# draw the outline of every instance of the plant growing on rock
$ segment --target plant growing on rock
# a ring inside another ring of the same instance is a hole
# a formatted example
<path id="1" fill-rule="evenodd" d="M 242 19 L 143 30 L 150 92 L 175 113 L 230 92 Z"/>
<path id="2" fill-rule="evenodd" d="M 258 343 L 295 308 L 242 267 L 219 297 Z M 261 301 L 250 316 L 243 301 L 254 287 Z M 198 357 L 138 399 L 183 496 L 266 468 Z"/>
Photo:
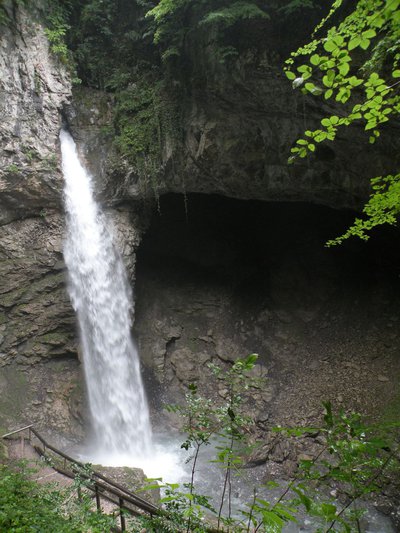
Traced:
<path id="1" fill-rule="evenodd" d="M 218 452 L 216 462 L 225 472 L 218 515 L 218 528 L 222 520 L 222 514 L 225 501 L 227 501 L 228 515 L 225 521 L 228 525 L 232 515 L 232 476 L 234 472 L 238 473 L 240 468 L 243 464 L 242 456 L 247 446 L 247 440 L 248 428 L 254 423 L 252 418 L 243 413 L 242 406 L 243 401 L 252 388 L 257 388 L 259 384 L 258 380 L 249 376 L 258 358 L 257 354 L 251 354 L 247 358 L 236 360 L 227 372 L 219 366 L 214 364 L 209 365 L 214 375 L 223 381 L 226 392 L 224 396 L 225 403 L 215 410 L 220 428 L 218 434 L 220 443 L 217 447 Z"/>
<path id="2" fill-rule="evenodd" d="M 259 357 L 255 353 L 246 358 L 236 360 L 227 371 L 214 364 L 209 365 L 211 371 L 224 385 L 224 399 L 218 404 L 213 400 L 202 397 L 195 384 L 189 384 L 184 405 L 168 405 L 165 409 L 179 415 L 183 422 L 182 431 L 186 433 L 186 438 L 180 447 L 192 453 L 187 460 L 191 463 L 191 480 L 183 485 L 184 492 L 178 484 L 164 484 L 165 497 L 161 499 L 170 515 L 179 521 L 183 519 L 186 531 L 203 531 L 203 521 L 205 517 L 205 510 L 217 516 L 217 528 L 223 523 L 229 526 L 233 525 L 231 500 L 232 494 L 232 472 L 237 472 L 242 462 L 241 455 L 244 451 L 247 429 L 252 419 L 241 412 L 242 404 L 252 387 L 257 386 L 257 380 L 249 375 Z M 196 474 L 201 448 L 216 444 L 217 457 L 213 462 L 225 471 L 218 512 L 214 509 L 209 497 L 198 493 L 196 489 Z M 222 513 L 225 501 L 228 506 L 228 516 L 224 517 Z M 146 488 L 159 488 L 158 484 Z"/>

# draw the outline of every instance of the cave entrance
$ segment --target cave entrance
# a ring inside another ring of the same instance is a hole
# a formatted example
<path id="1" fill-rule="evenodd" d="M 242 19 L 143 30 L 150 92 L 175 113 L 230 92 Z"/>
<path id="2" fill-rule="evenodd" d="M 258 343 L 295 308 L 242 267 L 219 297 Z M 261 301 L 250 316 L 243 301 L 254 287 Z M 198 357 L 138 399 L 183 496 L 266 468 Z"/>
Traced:
<path id="1" fill-rule="evenodd" d="M 377 278 L 396 279 L 398 256 L 393 243 L 398 233 L 389 230 L 380 234 L 367 244 L 354 240 L 339 247 L 328 249 L 324 246 L 327 240 L 341 234 L 354 219 L 354 213 L 305 203 L 271 202 L 237 200 L 214 195 L 190 194 L 186 197 L 178 194 L 168 194 L 160 198 L 160 209 L 154 215 L 137 254 L 137 288 L 139 308 L 142 289 L 151 277 L 161 283 L 169 282 L 173 285 L 196 284 L 226 288 L 242 306 L 262 306 L 269 303 L 279 308 L 301 306 L 314 299 L 321 300 L 321 291 L 341 290 L 352 292 L 360 285 L 368 294 L 370 285 L 375 283 Z"/>
<path id="2" fill-rule="evenodd" d="M 142 361 L 155 372 L 156 380 L 162 383 L 167 400 L 176 398 L 185 385 L 193 381 L 202 383 L 205 365 L 211 360 L 229 361 L 256 352 L 268 370 L 268 415 L 278 423 L 311 423 L 321 411 L 321 400 L 332 400 L 342 406 L 376 414 L 398 395 L 400 337 L 397 331 L 400 323 L 400 262 L 397 231 L 391 228 L 382 230 L 368 243 L 355 240 L 331 249 L 324 247 L 326 241 L 341 234 L 354 219 L 354 213 L 311 204 L 235 200 L 213 195 L 191 194 L 187 195 L 169 194 L 160 198 L 160 212 L 155 212 L 137 254 L 136 301 L 136 330 Z M 204 388 L 212 386 L 204 381 Z"/>

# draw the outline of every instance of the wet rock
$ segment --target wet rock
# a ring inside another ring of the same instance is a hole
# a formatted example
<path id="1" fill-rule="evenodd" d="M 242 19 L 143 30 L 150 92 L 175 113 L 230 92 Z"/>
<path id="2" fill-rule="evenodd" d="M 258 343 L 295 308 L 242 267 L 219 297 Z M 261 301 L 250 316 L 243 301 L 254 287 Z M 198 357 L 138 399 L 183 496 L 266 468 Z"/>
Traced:
<path id="1" fill-rule="evenodd" d="M 179 380 L 187 385 L 191 382 L 198 380 L 202 371 L 202 367 L 206 362 L 210 360 L 210 356 L 206 353 L 198 353 L 194 354 L 188 349 L 182 348 L 174 351 L 171 356 L 171 363 L 174 369 L 176 375 Z"/>
<path id="2" fill-rule="evenodd" d="M 269 459 L 275 462 L 280 463 L 284 462 L 289 456 L 290 451 L 290 447 L 289 443 L 285 441 L 281 441 L 276 444 L 273 448 L 269 455 Z"/>
<path id="3" fill-rule="evenodd" d="M 8 362 L 16 361 L 32 364 L 42 358 L 72 356 L 76 350 L 75 327 L 75 319 L 66 291 L 65 272 L 58 268 L 54 270 L 54 265 L 62 260 L 61 250 L 62 246 L 63 222 L 61 215 L 54 213 L 45 217 L 27 218 L 22 221 L 16 221 L 0 228 L 0 316 L 3 316 L 1 349 L 6 352 Z M 47 246 L 49 239 L 53 243 L 51 247 Z"/>
<path id="4" fill-rule="evenodd" d="M 146 480 L 146 476 L 142 469 L 130 467 L 109 467 L 101 465 L 96 465 L 92 465 L 92 469 L 124 487 L 134 493 L 139 491 L 139 496 L 144 499 L 155 505 L 158 505 L 160 497 L 160 489 L 146 490 L 142 490 L 145 486 L 149 484 Z"/>

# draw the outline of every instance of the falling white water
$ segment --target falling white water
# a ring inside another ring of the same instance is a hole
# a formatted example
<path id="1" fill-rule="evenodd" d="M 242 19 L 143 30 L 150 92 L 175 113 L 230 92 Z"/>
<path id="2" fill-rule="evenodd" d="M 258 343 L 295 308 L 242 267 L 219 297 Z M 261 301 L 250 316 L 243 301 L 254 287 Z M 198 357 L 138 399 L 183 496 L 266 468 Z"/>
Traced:
<path id="1" fill-rule="evenodd" d="M 142 461 L 151 456 L 151 431 L 148 409 L 141 378 L 138 354 L 130 335 L 132 296 L 122 260 L 114 245 L 103 213 L 93 197 L 93 189 L 90 175 L 81 165 L 73 139 L 66 131 L 60 131 L 63 175 L 65 179 L 65 205 L 67 217 L 67 235 L 64 248 L 64 254 L 69 276 L 69 293 L 74 308 L 78 316 L 90 410 L 95 437 L 96 455 L 102 463 L 134 464 L 136 460 Z"/>

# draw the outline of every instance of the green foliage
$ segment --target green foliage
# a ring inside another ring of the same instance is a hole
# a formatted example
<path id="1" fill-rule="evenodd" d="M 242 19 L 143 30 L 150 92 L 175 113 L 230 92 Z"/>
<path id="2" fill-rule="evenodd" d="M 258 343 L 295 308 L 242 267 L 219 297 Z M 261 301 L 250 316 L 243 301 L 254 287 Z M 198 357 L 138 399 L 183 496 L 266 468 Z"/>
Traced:
<path id="1" fill-rule="evenodd" d="M 54 492 L 51 496 L 41 490 L 40 486 L 26 479 L 26 473 L 24 469 L 20 471 L 14 471 L 1 464 L 0 469 L 0 529 L 4 531 L 14 532 L 27 530 L 30 529 L 50 532 L 54 528 L 60 531 L 67 531 L 68 522 L 58 515 L 56 510 L 59 505 L 59 501 L 58 497 Z M 71 533 L 77 529 L 70 529 Z"/>
<path id="2" fill-rule="evenodd" d="M 293 0 L 288 3 L 289 4 L 284 5 L 277 10 L 281 12 L 286 15 L 290 15 L 304 9 L 312 9 L 316 7 L 314 0 Z"/>
<path id="3" fill-rule="evenodd" d="M 180 531 L 203 533 L 209 530 L 208 517 L 218 515 L 218 524 L 214 531 L 252 531 L 281 533 L 289 521 L 296 523 L 299 513 L 313 518 L 317 532 L 346 532 L 359 531 L 364 502 L 367 497 L 380 492 L 399 475 L 399 448 L 398 437 L 399 423 L 366 425 L 358 413 L 335 412 L 330 403 L 325 402 L 324 426 L 315 428 L 274 428 L 290 437 L 318 433 L 325 444 L 313 459 L 302 460 L 295 476 L 277 499 L 276 491 L 280 486 L 275 481 L 254 488 L 253 498 L 241 512 L 243 519 L 223 515 L 212 507 L 209 497 L 196 493 L 193 468 L 192 481 L 181 486 L 175 483 L 162 483 L 163 495 L 161 501 L 166 513 L 151 517 L 142 517 L 130 525 L 128 520 L 128 531 L 140 531 L 144 526 L 149 533 L 173 533 Z M 34 471 L 22 463 L 13 467 L 0 465 L 0 530 L 12 532 L 32 531 L 70 533 L 88 531 L 99 533 L 114 530 L 116 517 L 93 511 L 93 501 L 87 489 L 90 485 L 91 465 L 78 469 L 73 485 L 65 489 L 49 485 L 40 485 L 30 479 Z M 236 408 L 232 410 L 233 401 L 227 393 L 228 402 L 217 406 L 217 414 L 213 409 L 215 403 L 200 397 L 195 385 L 190 385 L 185 406 L 171 406 L 171 409 L 184 417 L 187 439 L 182 446 L 195 452 L 199 445 L 211 445 L 210 437 L 213 433 L 246 437 L 245 427 L 237 421 L 242 417 L 239 399 L 234 401 Z M 228 371 L 228 381 L 235 390 L 242 383 L 241 395 L 259 384 L 249 377 L 256 358 L 252 355 L 236 362 Z M 240 465 L 237 454 L 231 454 L 232 441 L 228 441 L 226 448 L 217 448 L 216 464 L 228 472 Z M 153 479 L 145 490 L 159 487 L 159 480 Z M 218 376 L 222 379 L 224 372 L 215 367 Z M 223 484 L 222 493 L 229 490 L 230 485 Z M 275 496 L 268 497 L 271 489 L 275 490 Z"/>
<path id="4" fill-rule="evenodd" d="M 193 452 L 189 459 L 192 463 L 191 481 L 184 485 L 185 491 L 180 490 L 179 485 L 163 485 L 167 490 L 167 498 L 161 501 L 168 504 L 167 508 L 169 512 L 178 512 L 178 517 L 184 518 L 187 531 L 203 531 L 202 522 L 204 518 L 204 509 L 214 514 L 218 514 L 218 526 L 222 523 L 231 524 L 232 472 L 238 472 L 243 460 L 240 454 L 244 452 L 244 446 L 238 447 L 238 443 L 242 443 L 252 420 L 243 413 L 243 403 L 253 387 L 258 387 L 258 380 L 249 376 L 258 358 L 257 354 L 252 354 L 244 359 L 239 359 L 227 370 L 215 364 L 210 364 L 209 368 L 216 377 L 223 382 L 226 392 L 224 401 L 217 405 L 215 401 L 200 396 L 196 384 L 190 384 L 186 393 L 184 405 L 168 405 L 166 409 L 177 414 L 183 419 L 183 429 L 187 437 L 180 447 Z M 217 439 L 215 464 L 225 471 L 219 510 L 218 513 L 211 505 L 208 497 L 198 494 L 195 490 L 195 473 L 200 450 L 204 446 L 212 445 L 212 440 Z M 224 517 L 222 513 L 225 501 L 228 505 L 228 516 Z"/>
<path id="5" fill-rule="evenodd" d="M 154 87 L 152 85 L 142 82 L 118 93 L 116 111 L 116 123 L 119 134 L 117 140 L 117 144 L 123 155 L 135 157 L 150 153 L 159 153 L 158 126 L 157 116 L 155 112 L 156 100 Z"/>
<path id="6" fill-rule="evenodd" d="M 278 499 L 274 498 L 268 499 L 267 490 L 279 488 L 279 484 L 272 482 L 264 486 L 254 488 L 253 498 L 241 512 L 243 520 L 232 518 L 228 504 L 228 516 L 221 515 L 222 505 L 218 512 L 217 530 L 222 531 L 225 526 L 234 531 L 259 531 L 280 533 L 288 522 L 296 522 L 300 510 L 319 524 L 317 531 L 353 532 L 359 530 L 359 521 L 363 513 L 363 502 L 369 495 L 380 492 L 389 481 L 395 472 L 399 473 L 399 445 L 397 441 L 398 424 L 367 426 L 358 413 L 334 412 L 331 403 L 325 402 L 324 426 L 316 428 L 275 428 L 278 432 L 297 437 L 311 433 L 319 433 L 322 440 L 327 442 L 313 459 L 300 461 L 299 470 Z M 169 408 L 184 417 L 188 437 L 182 446 L 187 449 L 197 449 L 198 445 L 211 444 L 210 438 L 214 434 L 222 435 L 225 446 L 216 446 L 217 456 L 214 462 L 225 470 L 226 474 L 221 493 L 222 502 L 231 489 L 230 475 L 235 469 L 240 470 L 242 463 L 240 457 L 233 449 L 233 443 L 246 438 L 248 420 L 242 416 L 240 406 L 244 391 L 259 385 L 246 376 L 254 364 L 256 356 L 252 355 L 246 359 L 237 361 L 226 373 L 218 366 L 212 366 L 216 376 L 222 379 L 227 375 L 226 386 L 236 392 L 234 396 L 228 391 L 226 404 L 219 406 L 199 396 L 196 385 L 190 385 L 185 406 L 176 406 Z M 182 491 L 178 484 L 164 484 L 166 494 L 163 500 L 177 527 L 187 531 L 204 531 L 204 508 L 216 515 L 208 499 L 194 492 L 194 468 L 191 482 L 183 487 L 188 490 Z M 158 518 L 158 527 L 154 531 L 173 531 L 164 518 Z M 330 496 L 333 489 L 335 496 Z M 241 392 L 236 388 L 241 386 Z"/>
<path id="7" fill-rule="evenodd" d="M 70 26 L 65 21 L 65 15 L 61 9 L 54 9 L 47 19 L 48 27 L 44 30 L 50 44 L 51 51 L 64 63 L 67 64 L 70 58 L 68 49 L 65 41 L 67 32 Z"/>
<path id="8" fill-rule="evenodd" d="M 161 0 L 156 6 L 147 12 L 146 17 L 154 20 L 154 42 L 164 48 L 162 56 L 164 60 L 181 55 L 186 36 L 190 33 L 201 31 L 202 28 L 216 28 L 217 42 L 224 35 L 224 31 L 241 22 L 251 19 L 268 19 L 269 15 L 263 8 L 259 6 L 260 2 L 240 0 L 232 2 L 221 0 L 214 1 L 204 0 L 200 2 L 193 0 Z M 232 50 L 233 46 L 229 44 L 224 46 L 222 52 L 218 51 L 221 44 L 216 43 L 216 52 L 221 60 L 225 60 L 233 55 Z M 226 53 L 229 47 L 230 52 Z"/>
<path id="9" fill-rule="evenodd" d="M 227 28 L 242 20 L 257 18 L 270 18 L 268 14 L 253 3 L 241 1 L 237 1 L 228 6 L 212 11 L 206 14 L 200 22 L 200 24 L 208 25 L 209 24 L 215 24 L 222 28 Z"/>
<path id="10" fill-rule="evenodd" d="M 334 239 L 327 242 L 327 246 L 332 246 L 337 244 L 341 244 L 344 240 L 354 236 L 366 240 L 370 239 L 369 232 L 374 228 L 383 224 L 396 225 L 400 209 L 400 174 L 390 175 L 382 177 L 378 177 L 371 180 L 372 189 L 374 191 L 369 200 L 363 209 L 363 213 L 367 216 L 364 219 L 356 218 L 352 226 L 342 235 Z"/>
<path id="11" fill-rule="evenodd" d="M 0 464 L 0 530 L 10 532 L 39 531 L 43 533 L 52 533 L 56 531 L 62 533 L 78 533 L 89 530 L 95 533 L 100 533 L 114 527 L 114 517 L 92 511 L 92 499 L 85 494 L 79 502 L 74 493 L 76 486 L 69 489 L 62 489 L 49 485 L 41 485 L 28 478 L 33 475 L 34 470 L 26 467 L 23 462 L 13 467 Z"/>
<path id="12" fill-rule="evenodd" d="M 78 66 L 78 73 L 84 83 L 89 86 L 110 91 L 114 91 L 127 88 L 130 83 L 135 83 L 144 69 L 151 70 L 150 65 L 156 65 L 157 61 L 149 32 L 149 23 L 144 19 L 143 11 L 149 8 L 149 4 L 140 0 L 121 0 L 117 3 L 113 0 L 71 0 L 69 22 L 71 28 L 68 34 L 68 42 Z"/>
<path id="13" fill-rule="evenodd" d="M 6 167 L 5 170 L 7 172 L 13 174 L 18 174 L 20 171 L 20 169 L 17 164 L 13 163 L 12 163 Z"/>
<path id="14" fill-rule="evenodd" d="M 359 520 L 363 513 L 362 506 L 359 502 L 374 493 L 380 493 L 383 486 L 390 482 L 393 472 L 399 473 L 399 464 L 397 435 L 399 423 L 385 424 L 370 426 L 365 424 L 358 413 L 347 413 L 343 410 L 335 413 L 330 402 L 325 402 L 324 426 L 311 431 L 318 431 L 326 442 L 326 446 L 315 459 L 301 461 L 299 473 L 291 483 L 289 488 L 298 496 L 292 500 L 292 505 L 304 507 L 308 515 L 319 519 L 325 526 L 323 531 L 337 531 L 350 532 L 359 530 Z M 275 428 L 279 431 L 284 431 L 290 435 L 301 435 L 305 428 L 295 428 L 291 430 Z M 321 498 L 325 487 L 334 490 L 335 497 L 327 500 Z"/>
<path id="15" fill-rule="evenodd" d="M 13 0 L 14 3 L 11 2 L 6 0 L 0 0 L 0 27 L 3 26 L 11 24 L 11 20 L 9 12 L 12 8 L 13 4 L 15 6 L 26 6 L 27 2 L 27 0 Z"/>
<path id="16" fill-rule="evenodd" d="M 326 99 L 333 99 L 342 105 L 340 116 L 335 115 L 321 119 L 321 125 L 318 129 L 305 131 L 303 138 L 298 139 L 288 162 L 293 162 L 295 158 L 303 158 L 315 151 L 318 144 L 325 141 L 334 141 L 341 128 L 361 123 L 368 136 L 369 144 L 379 141 L 382 126 L 400 114 L 399 80 L 400 76 L 400 0 L 359 0 L 354 9 L 338 26 L 331 27 L 324 37 L 316 38 L 308 44 L 292 54 L 286 62 L 285 73 L 295 88 L 301 88 L 302 92 Z M 393 225 L 400 206 L 396 174 L 377 178 L 372 183 L 375 192 L 364 209 L 367 220 L 357 219 L 352 227 L 342 236 L 329 242 L 329 245 L 337 244 L 351 236 L 357 236 L 366 239 L 366 232 L 376 226 L 387 222 Z M 332 4 L 331 12 L 317 28 L 319 32 L 329 19 L 341 6 L 343 0 L 338 0 Z M 301 57 L 307 57 L 308 63 L 299 64 Z"/>
<path id="17" fill-rule="evenodd" d="M 4 1 L 2 0 L 0 3 L 0 27 L 5 25 L 9 23 L 9 16 L 7 11 L 4 5 Z"/>
<path id="18" fill-rule="evenodd" d="M 158 178 L 163 166 L 163 147 L 167 140 L 171 147 L 180 142 L 180 132 L 179 128 L 180 118 L 176 102 L 171 96 L 171 92 L 165 89 L 165 85 L 152 78 L 147 79 L 143 76 L 137 84 L 130 84 L 128 88 L 118 91 L 116 95 L 116 105 L 115 126 L 117 134 L 114 141 L 118 150 L 132 166 L 135 173 L 140 176 L 145 185 L 149 184 L 157 197 L 158 184 Z"/>

